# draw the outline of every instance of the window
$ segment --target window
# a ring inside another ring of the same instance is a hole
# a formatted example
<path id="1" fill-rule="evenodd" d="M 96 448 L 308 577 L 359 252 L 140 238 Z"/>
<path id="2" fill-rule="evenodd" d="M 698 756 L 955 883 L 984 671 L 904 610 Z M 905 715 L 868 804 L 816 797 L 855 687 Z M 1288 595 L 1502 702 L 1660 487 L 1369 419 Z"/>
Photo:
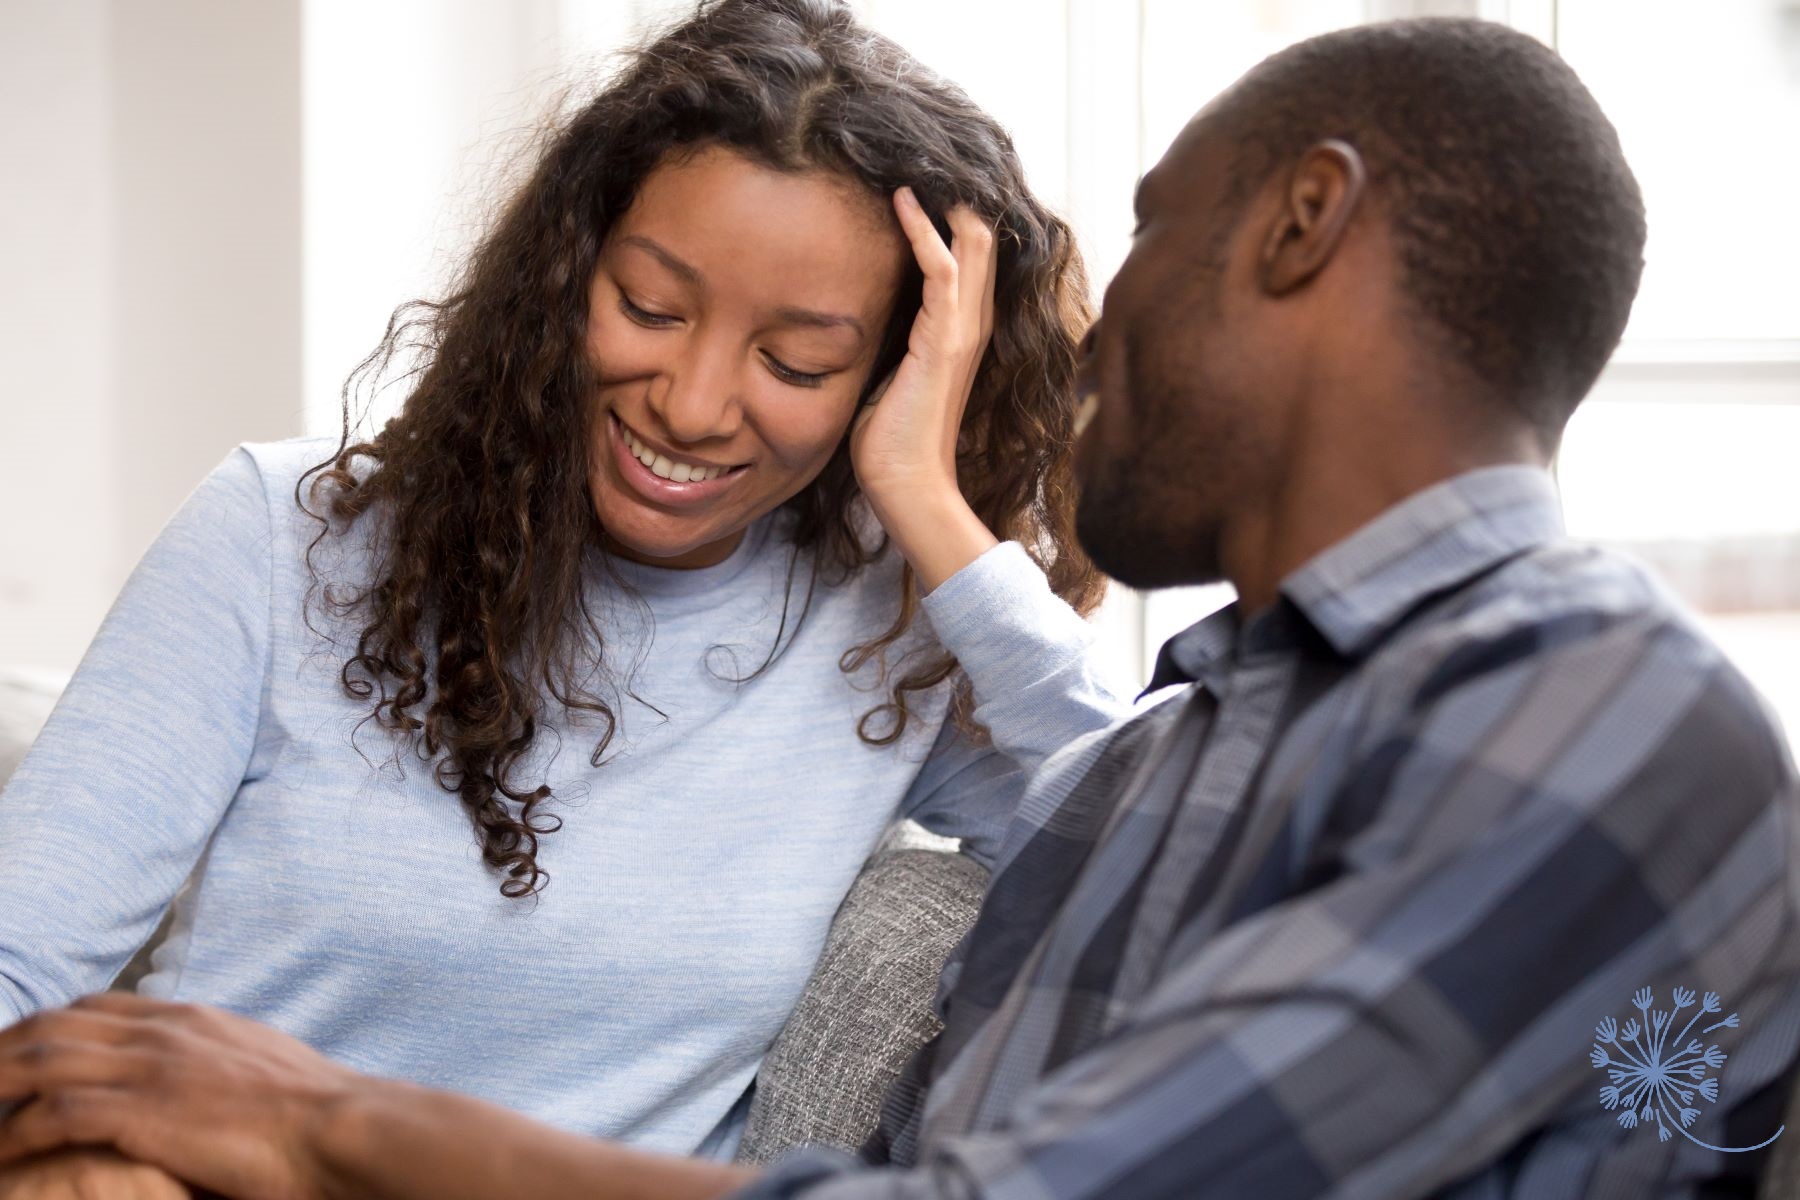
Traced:
<path id="1" fill-rule="evenodd" d="M 1644 192 L 1650 225 L 1644 280 L 1624 343 L 1595 392 L 1571 423 L 1558 468 L 1572 532 L 1623 547 L 1645 559 L 1698 611 L 1713 634 L 1777 708 L 1790 735 L 1800 729 L 1800 485 L 1790 463 L 1800 442 L 1800 307 L 1790 290 L 1800 266 L 1800 242 L 1778 224 L 1800 182 L 1800 162 L 1782 148 L 1788 132 L 1800 125 L 1800 3 L 1795 0 L 1718 0 L 1703 7 L 1629 4 L 1613 0 L 1555 0 L 1553 42 L 1588 84 L 1614 123 Z"/>
<path id="2" fill-rule="evenodd" d="M 1800 0 L 1719 0 L 1703 5 L 1645 5 L 1628 0 L 1015 0 L 851 0 L 863 17 L 966 89 L 1010 128 L 1037 190 L 1075 224 L 1098 289 L 1122 260 L 1129 238 L 1131 188 L 1194 111 L 1263 56 L 1297 39 L 1371 19 L 1418 14 L 1475 14 L 1509 22 L 1559 48 L 1612 116 L 1646 193 L 1652 226 L 1647 271 L 1626 342 L 1570 429 L 1558 466 L 1572 532 L 1628 548 L 1658 567 L 1781 710 L 1789 729 L 1800 729 L 1800 486 L 1786 460 L 1800 440 L 1800 305 L 1787 292 L 1800 271 L 1800 244 L 1782 224 L 1800 185 L 1800 161 L 1785 148 L 1800 120 Z M 314 429 L 332 423 L 335 382 L 373 340 L 402 280 L 426 280 L 474 225 L 466 215 L 505 136 L 540 97 L 646 28 L 691 12 L 691 0 L 497 0 L 458 4 L 454 21 L 416 0 L 387 0 L 385 26 L 349 0 L 308 0 L 308 391 Z M 1102 637 L 1122 683 L 1141 682 L 1162 639 L 1229 599 L 1228 588 L 1203 588 L 1139 596 L 1116 589 L 1101 622 Z M 435 118 L 444 124 L 409 140 L 412 176 L 393 179 L 394 126 L 415 128 Z M 420 222 L 420 189 L 451 197 L 437 223 Z M 410 82 L 393 100 L 367 82 L 382 74 Z"/>

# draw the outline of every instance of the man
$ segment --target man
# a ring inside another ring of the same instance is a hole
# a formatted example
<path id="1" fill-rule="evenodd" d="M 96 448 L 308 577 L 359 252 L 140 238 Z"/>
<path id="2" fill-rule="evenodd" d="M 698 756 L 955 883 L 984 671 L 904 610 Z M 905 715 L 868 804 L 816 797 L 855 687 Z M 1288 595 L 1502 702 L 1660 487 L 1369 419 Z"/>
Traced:
<path id="1" fill-rule="evenodd" d="M 1184 688 L 1140 717 L 1066 748 L 1032 783 L 978 921 L 944 974 L 945 1031 L 908 1068 L 862 1161 L 805 1151 L 761 1176 L 568 1137 L 466 1099 L 362 1079 L 237 1018 L 113 996 L 0 1034 L 0 1097 L 40 1097 L 0 1129 L 0 1157 L 71 1143 L 105 1143 L 202 1185 L 242 1195 L 798 1197 L 1631 1197 L 1748 1194 L 1764 1153 L 1725 1153 L 1776 1132 L 1800 1033 L 1795 772 L 1778 735 L 1744 682 L 1651 580 L 1628 562 L 1563 541 L 1547 462 L 1623 330 L 1642 266 L 1643 206 L 1612 129 L 1570 70 L 1541 45 L 1494 24 L 1435 21 L 1364 27 L 1309 41 L 1269 59 L 1199 115 L 1141 184 L 1134 249 L 1109 289 L 1084 369 L 1100 403 L 1079 447 L 1082 540 L 1105 570 L 1138 587 L 1230 580 L 1240 600 L 1167 644 L 1152 685 Z M 1623 1035 L 1609 1019 L 1647 988 L 1696 1013 L 1731 1006 L 1679 1079 L 1596 1075 L 1669 1032 L 1667 1011 L 1645 1001 Z"/>

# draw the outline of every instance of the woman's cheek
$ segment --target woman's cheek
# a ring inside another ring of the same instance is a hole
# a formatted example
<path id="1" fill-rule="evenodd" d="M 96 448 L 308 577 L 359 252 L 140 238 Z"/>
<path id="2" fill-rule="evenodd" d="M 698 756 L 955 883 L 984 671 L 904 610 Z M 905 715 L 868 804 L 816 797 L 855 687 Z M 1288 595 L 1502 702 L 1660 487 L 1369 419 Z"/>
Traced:
<path id="1" fill-rule="evenodd" d="M 588 332 L 588 353 L 602 380 L 622 380 L 640 377 L 657 371 L 668 353 L 671 336 L 668 332 L 645 330 L 617 314 L 590 317 Z"/>
<path id="2" fill-rule="evenodd" d="M 857 390 L 848 388 L 797 389 L 776 383 L 782 392 L 772 395 L 762 388 L 753 399 L 755 421 L 764 441 L 789 469 L 814 473 L 822 470 L 847 432 L 854 414 Z"/>

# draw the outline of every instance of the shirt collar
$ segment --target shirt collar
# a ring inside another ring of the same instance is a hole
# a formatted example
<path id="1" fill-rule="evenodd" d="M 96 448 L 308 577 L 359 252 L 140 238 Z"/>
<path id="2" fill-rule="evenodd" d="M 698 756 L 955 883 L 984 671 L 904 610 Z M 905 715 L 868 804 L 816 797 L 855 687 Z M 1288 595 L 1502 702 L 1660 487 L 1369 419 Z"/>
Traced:
<path id="1" fill-rule="evenodd" d="M 1564 527 L 1556 488 L 1547 471 L 1535 467 L 1512 465 L 1472 470 L 1411 495 L 1304 564 L 1281 583 L 1280 594 L 1341 656 L 1360 656 L 1428 597 L 1454 587 L 1513 556 L 1561 537 Z M 1235 603 L 1179 633 L 1161 649 L 1147 693 L 1177 682 L 1216 682 L 1208 677 L 1237 649 L 1242 618 Z M 1265 619 L 1279 619 L 1283 614 L 1271 611 L 1256 618 L 1251 631 Z"/>

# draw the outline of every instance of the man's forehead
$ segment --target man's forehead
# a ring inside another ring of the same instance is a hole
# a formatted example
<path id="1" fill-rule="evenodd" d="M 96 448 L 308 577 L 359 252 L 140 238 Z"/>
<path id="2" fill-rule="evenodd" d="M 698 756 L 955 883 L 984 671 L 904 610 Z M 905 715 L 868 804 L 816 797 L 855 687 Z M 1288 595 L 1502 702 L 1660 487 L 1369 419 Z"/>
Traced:
<path id="1" fill-rule="evenodd" d="M 1147 205 L 1188 204 L 1209 190 L 1227 164 L 1224 139 L 1220 135 L 1213 104 L 1203 109 L 1183 127 L 1159 160 L 1140 180 L 1138 187 L 1139 212 Z"/>

